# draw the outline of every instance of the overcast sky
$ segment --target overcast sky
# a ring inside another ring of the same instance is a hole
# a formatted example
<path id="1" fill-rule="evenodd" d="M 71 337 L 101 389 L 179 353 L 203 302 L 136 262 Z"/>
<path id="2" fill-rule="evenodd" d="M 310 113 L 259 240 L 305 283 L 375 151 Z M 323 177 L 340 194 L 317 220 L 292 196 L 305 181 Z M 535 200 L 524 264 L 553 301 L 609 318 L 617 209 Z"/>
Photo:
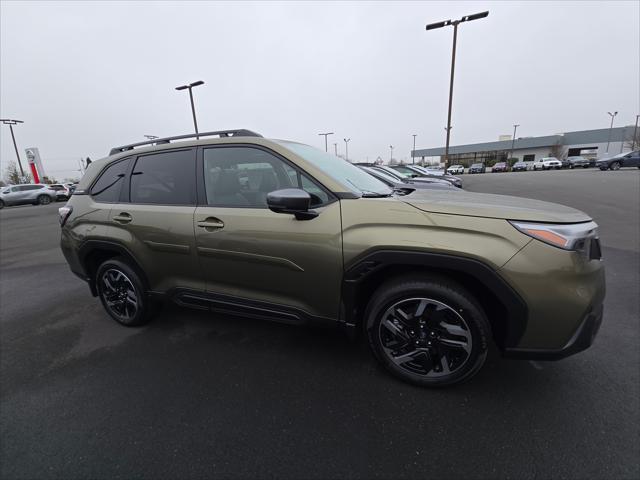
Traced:
<path id="1" fill-rule="evenodd" d="M 57 178 L 73 175 L 80 157 L 102 158 L 113 146 L 143 140 L 145 134 L 164 136 L 193 132 L 188 93 L 173 90 L 176 85 L 203 79 L 207 84 L 194 89 L 200 131 L 234 128 L 251 128 L 267 137 L 291 139 L 325 148 L 320 132 L 336 132 L 330 139 L 344 153 L 344 137 L 350 138 L 349 159 L 389 159 L 389 145 L 394 145 L 394 158 L 410 158 L 413 134 L 417 134 L 417 148 L 444 145 L 452 35 L 452 27 L 425 32 L 425 24 L 488 10 L 490 17 L 461 25 L 459 30 L 451 142 L 457 144 L 497 140 L 500 134 L 511 134 L 513 123 L 519 123 L 518 136 L 536 136 L 576 130 L 609 127 L 608 111 L 619 110 L 616 125 L 631 125 L 640 111 L 640 2 L 408 2 L 243 3 L 203 2 L 108 2 L 1 2 L 0 115 L 25 121 L 15 131 L 22 158 L 26 147 L 38 146 L 47 171 Z M 15 158 L 8 127 L 1 126 L 0 168 Z"/>

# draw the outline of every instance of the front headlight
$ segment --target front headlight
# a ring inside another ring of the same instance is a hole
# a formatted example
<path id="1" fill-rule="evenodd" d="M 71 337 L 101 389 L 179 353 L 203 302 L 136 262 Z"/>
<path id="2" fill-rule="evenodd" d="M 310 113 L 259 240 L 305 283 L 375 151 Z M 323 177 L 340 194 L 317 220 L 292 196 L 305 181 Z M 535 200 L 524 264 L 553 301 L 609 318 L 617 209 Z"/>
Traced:
<path id="1" fill-rule="evenodd" d="M 588 243 L 587 240 L 598 237 L 597 225 L 594 221 L 574 224 L 550 224 L 523 222 L 509 221 L 513 226 L 521 232 L 531 237 L 553 246 L 567 250 L 584 250 Z"/>

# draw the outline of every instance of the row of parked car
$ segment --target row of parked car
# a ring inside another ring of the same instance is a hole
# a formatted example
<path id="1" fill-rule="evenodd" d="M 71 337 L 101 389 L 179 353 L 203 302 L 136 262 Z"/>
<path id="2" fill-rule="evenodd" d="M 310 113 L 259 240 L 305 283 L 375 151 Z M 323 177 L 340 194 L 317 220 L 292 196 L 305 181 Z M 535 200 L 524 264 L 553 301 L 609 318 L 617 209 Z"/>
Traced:
<path id="1" fill-rule="evenodd" d="M 455 190 L 462 187 L 461 179 L 450 174 L 441 169 L 432 169 L 416 165 L 380 165 L 369 163 L 356 163 L 357 166 L 393 189 L 396 193 L 401 195 L 410 193 L 415 190 L 431 189 L 444 190 Z"/>
<path id="2" fill-rule="evenodd" d="M 554 157 L 546 157 L 540 158 L 534 161 L 518 161 L 511 167 L 505 162 L 498 162 L 491 169 L 492 173 L 508 172 L 509 171 L 546 170 L 567 168 L 571 169 L 578 168 L 582 168 L 597 167 L 601 170 L 617 170 L 623 167 L 636 167 L 640 168 L 640 151 L 632 151 L 634 152 L 622 153 L 614 156 L 603 158 L 598 160 L 592 159 L 591 160 L 581 156 L 572 156 L 561 160 Z M 479 173 L 483 173 L 487 172 L 485 163 L 474 163 L 467 170 L 469 174 Z M 453 165 L 447 169 L 447 173 L 454 174 L 461 174 L 465 173 L 465 167 L 462 165 Z"/>
<path id="3" fill-rule="evenodd" d="M 65 183 L 63 184 L 26 184 L 12 185 L 0 188 L 0 209 L 8 206 L 29 204 L 38 205 L 46 205 L 56 201 L 65 201 L 69 199 L 77 186 L 71 183 Z"/>

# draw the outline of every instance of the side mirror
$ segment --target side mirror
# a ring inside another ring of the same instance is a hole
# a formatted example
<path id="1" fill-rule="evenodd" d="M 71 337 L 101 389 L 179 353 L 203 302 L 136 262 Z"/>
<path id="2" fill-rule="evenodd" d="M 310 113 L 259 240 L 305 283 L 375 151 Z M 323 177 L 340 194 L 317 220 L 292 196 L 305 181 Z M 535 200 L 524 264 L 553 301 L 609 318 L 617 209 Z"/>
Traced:
<path id="1" fill-rule="evenodd" d="M 270 210 L 276 213 L 293 214 L 297 220 L 309 220 L 318 216 L 318 213 L 309 209 L 311 198 L 310 194 L 304 190 L 291 188 L 273 191 L 267 194 L 267 204 Z"/>

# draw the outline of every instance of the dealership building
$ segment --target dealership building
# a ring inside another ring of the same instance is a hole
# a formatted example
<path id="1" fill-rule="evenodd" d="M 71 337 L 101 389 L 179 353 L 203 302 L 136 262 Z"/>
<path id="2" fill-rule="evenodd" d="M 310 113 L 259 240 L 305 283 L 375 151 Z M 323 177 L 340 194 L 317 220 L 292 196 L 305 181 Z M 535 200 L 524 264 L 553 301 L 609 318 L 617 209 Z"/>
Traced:
<path id="1" fill-rule="evenodd" d="M 449 163 L 460 164 L 468 166 L 473 163 L 493 163 L 497 161 L 506 161 L 513 147 L 512 158 L 522 161 L 533 161 L 539 158 L 553 156 L 559 158 L 564 158 L 570 156 L 582 156 L 589 159 L 610 156 L 630 150 L 634 135 L 635 126 L 567 132 L 548 136 L 516 138 L 514 142 L 511 136 L 501 136 L 499 141 L 462 145 L 449 146 Z M 445 146 L 436 148 L 417 149 L 411 153 L 422 163 L 442 158 L 445 153 Z"/>

